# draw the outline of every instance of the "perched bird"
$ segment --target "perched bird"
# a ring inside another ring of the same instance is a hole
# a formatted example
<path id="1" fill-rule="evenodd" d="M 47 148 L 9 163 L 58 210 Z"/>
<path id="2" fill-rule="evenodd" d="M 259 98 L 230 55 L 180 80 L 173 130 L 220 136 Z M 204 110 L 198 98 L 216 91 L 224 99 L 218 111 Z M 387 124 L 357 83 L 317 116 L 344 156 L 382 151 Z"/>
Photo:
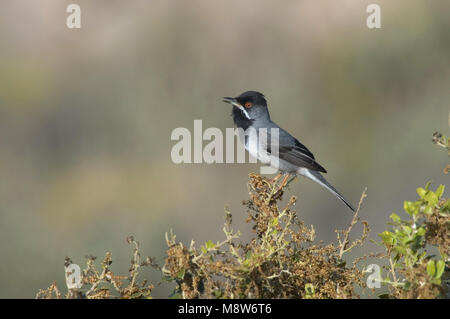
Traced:
<path id="1" fill-rule="evenodd" d="M 267 133 L 266 141 L 250 141 L 251 138 L 258 138 L 258 134 L 249 134 L 245 133 L 244 146 L 249 153 L 259 159 L 261 154 L 260 150 L 256 150 L 249 145 L 257 145 L 258 149 L 262 147 L 268 156 L 277 156 L 278 164 L 277 169 L 282 172 L 273 180 L 279 179 L 283 175 L 285 175 L 280 188 L 285 186 L 290 175 L 302 175 L 312 180 L 327 189 L 353 211 L 356 209 L 320 174 L 328 172 L 315 160 L 314 155 L 301 143 L 294 137 L 271 120 L 268 109 L 267 102 L 263 94 L 255 91 L 248 91 L 235 98 L 228 97 L 224 97 L 223 101 L 233 106 L 232 113 L 233 120 L 235 125 L 247 132 L 252 128 L 256 130 L 265 129 Z M 278 129 L 278 154 L 272 142 L 274 142 L 270 135 L 273 128 Z"/>

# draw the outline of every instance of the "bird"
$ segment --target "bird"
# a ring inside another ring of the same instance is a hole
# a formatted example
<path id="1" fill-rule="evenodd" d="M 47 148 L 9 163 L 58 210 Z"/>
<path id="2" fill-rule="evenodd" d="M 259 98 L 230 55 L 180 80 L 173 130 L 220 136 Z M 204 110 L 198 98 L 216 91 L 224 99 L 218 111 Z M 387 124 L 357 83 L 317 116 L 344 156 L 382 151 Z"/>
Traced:
<path id="1" fill-rule="evenodd" d="M 351 211 L 355 212 L 354 206 L 326 180 L 322 173 L 327 173 L 326 169 L 316 161 L 315 157 L 309 149 L 285 130 L 272 121 L 269 112 L 266 98 L 262 93 L 255 91 L 247 91 L 236 97 L 224 97 L 222 101 L 228 103 L 233 106 L 231 115 L 234 123 L 237 128 L 241 128 L 244 132 L 244 139 L 241 140 L 246 150 L 253 156 L 261 160 L 261 156 L 260 148 L 269 156 L 276 156 L 277 160 L 277 168 L 280 172 L 273 180 L 277 180 L 284 175 L 284 178 L 281 184 L 280 189 L 288 184 L 288 179 L 291 175 L 295 176 L 300 175 L 305 177 L 317 183 L 329 191 L 346 205 Z M 265 141 L 252 141 L 252 139 L 258 138 L 259 134 L 247 134 L 249 127 L 257 131 L 265 129 L 267 136 Z M 271 129 L 278 129 L 278 145 L 274 145 L 271 136 Z M 258 149 L 257 151 L 250 145 L 257 145 Z M 276 152 L 276 146 L 278 146 L 278 152 Z"/>

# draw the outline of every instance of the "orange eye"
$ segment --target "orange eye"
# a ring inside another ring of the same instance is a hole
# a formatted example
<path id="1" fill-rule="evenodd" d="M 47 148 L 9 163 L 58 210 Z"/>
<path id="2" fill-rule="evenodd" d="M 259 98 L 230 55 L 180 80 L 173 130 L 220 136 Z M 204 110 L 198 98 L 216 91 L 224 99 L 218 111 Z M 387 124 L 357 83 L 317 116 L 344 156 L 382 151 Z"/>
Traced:
<path id="1" fill-rule="evenodd" d="M 250 102 L 246 102 L 244 106 L 246 107 L 244 108 L 251 108 L 253 105 L 254 104 Z"/>

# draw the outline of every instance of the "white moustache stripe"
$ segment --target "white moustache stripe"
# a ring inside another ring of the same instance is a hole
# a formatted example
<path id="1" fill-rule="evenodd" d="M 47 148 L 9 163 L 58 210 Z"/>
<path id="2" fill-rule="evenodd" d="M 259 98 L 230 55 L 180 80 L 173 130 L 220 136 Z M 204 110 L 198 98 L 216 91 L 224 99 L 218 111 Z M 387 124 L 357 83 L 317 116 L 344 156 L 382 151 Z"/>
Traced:
<path id="1" fill-rule="evenodd" d="M 239 105 L 238 108 L 239 106 L 239 108 L 244 114 L 247 118 L 247 119 L 251 119 L 249 115 L 245 109 L 245 108 Z"/>
<path id="2" fill-rule="evenodd" d="M 249 115 L 243 106 L 238 103 L 234 102 L 232 102 L 232 106 L 233 105 L 239 108 L 249 120 L 251 119 Z"/>

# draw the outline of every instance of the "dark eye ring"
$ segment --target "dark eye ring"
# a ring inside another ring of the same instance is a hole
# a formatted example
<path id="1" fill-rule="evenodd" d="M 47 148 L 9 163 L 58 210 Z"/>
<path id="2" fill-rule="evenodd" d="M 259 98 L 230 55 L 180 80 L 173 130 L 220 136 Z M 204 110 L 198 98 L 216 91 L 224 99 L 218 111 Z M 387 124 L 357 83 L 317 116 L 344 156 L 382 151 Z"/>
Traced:
<path id="1" fill-rule="evenodd" d="M 251 108 L 253 105 L 253 103 L 251 102 L 246 102 L 244 106 L 247 108 Z"/>

